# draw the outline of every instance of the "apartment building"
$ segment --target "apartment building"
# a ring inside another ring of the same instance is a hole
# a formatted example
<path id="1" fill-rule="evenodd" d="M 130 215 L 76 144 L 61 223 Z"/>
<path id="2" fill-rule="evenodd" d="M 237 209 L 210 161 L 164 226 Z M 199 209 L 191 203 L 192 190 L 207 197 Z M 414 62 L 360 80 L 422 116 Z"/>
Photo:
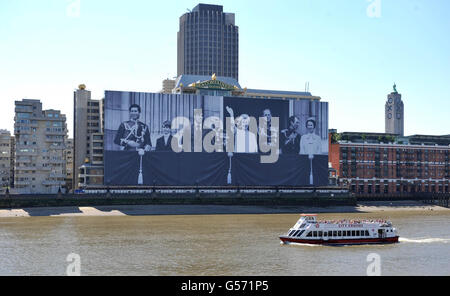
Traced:
<path id="1" fill-rule="evenodd" d="M 9 187 L 10 189 L 11 181 L 11 133 L 6 130 L 0 130 L 0 194 L 4 194 Z"/>
<path id="2" fill-rule="evenodd" d="M 14 126 L 15 142 L 14 187 L 14 192 L 22 194 L 34 194 L 57 193 L 60 189 L 63 190 L 65 186 L 66 171 L 65 148 L 65 140 L 67 136 L 66 116 L 58 110 L 42 110 L 42 103 L 38 100 L 25 100 L 15 102 L 15 122 Z"/>

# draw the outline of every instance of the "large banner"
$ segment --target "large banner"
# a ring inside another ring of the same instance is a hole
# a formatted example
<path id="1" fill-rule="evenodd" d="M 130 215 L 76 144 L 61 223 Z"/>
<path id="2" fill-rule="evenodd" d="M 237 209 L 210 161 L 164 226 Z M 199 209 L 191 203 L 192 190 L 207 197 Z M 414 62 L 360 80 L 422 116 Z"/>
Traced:
<path id="1" fill-rule="evenodd" d="M 328 182 L 328 103 L 310 100 L 286 100 L 233 97 L 204 96 L 183 94 L 179 95 L 171 94 L 105 91 L 105 137 L 104 150 L 105 172 L 105 185 L 116 186 L 326 186 Z"/>

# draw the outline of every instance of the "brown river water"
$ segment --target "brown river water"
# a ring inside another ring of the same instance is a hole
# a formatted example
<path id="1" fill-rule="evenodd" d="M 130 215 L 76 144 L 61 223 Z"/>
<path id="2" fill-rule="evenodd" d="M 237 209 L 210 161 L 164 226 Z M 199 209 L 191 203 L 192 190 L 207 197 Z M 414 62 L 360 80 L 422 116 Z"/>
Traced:
<path id="1" fill-rule="evenodd" d="M 68 266 L 71 262 L 67 257 L 72 253 L 79 255 L 79 270 L 81 275 L 149 275 L 170 276 L 174 275 L 189 276 L 280 276 L 345 275 L 366 276 L 369 264 L 368 255 L 374 253 L 380 256 L 380 275 L 450 275 L 450 212 L 416 211 L 389 211 L 391 212 L 336 214 L 320 214 L 318 219 L 389 219 L 400 233 L 400 243 L 391 245 L 344 246 L 338 247 L 298 245 L 281 245 L 278 237 L 295 224 L 300 214 L 155 216 L 83 217 L 46 217 L 0 218 L 0 275 L 66 275 Z"/>

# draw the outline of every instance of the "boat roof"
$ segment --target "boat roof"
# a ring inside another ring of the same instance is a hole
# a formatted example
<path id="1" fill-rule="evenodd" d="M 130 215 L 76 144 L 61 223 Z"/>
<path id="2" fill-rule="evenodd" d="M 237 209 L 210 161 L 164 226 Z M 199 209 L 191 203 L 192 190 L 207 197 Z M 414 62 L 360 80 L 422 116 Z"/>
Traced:
<path id="1" fill-rule="evenodd" d="M 301 214 L 302 217 L 315 217 L 318 215 L 316 214 Z"/>

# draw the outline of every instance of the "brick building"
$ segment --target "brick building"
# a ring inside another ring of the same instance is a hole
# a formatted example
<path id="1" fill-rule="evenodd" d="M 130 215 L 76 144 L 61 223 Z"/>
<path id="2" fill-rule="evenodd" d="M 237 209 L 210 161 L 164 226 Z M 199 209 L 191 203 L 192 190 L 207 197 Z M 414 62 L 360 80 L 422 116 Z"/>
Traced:
<path id="1" fill-rule="evenodd" d="M 427 136 L 417 135 L 406 137 L 401 137 L 391 134 L 361 133 L 330 133 L 330 146 L 329 161 L 332 167 L 337 170 L 339 178 L 338 182 L 340 186 L 348 187 L 351 192 L 365 194 L 394 194 L 423 192 L 424 193 L 449 193 L 449 187 L 450 167 L 449 163 L 450 145 L 450 136 Z"/>

